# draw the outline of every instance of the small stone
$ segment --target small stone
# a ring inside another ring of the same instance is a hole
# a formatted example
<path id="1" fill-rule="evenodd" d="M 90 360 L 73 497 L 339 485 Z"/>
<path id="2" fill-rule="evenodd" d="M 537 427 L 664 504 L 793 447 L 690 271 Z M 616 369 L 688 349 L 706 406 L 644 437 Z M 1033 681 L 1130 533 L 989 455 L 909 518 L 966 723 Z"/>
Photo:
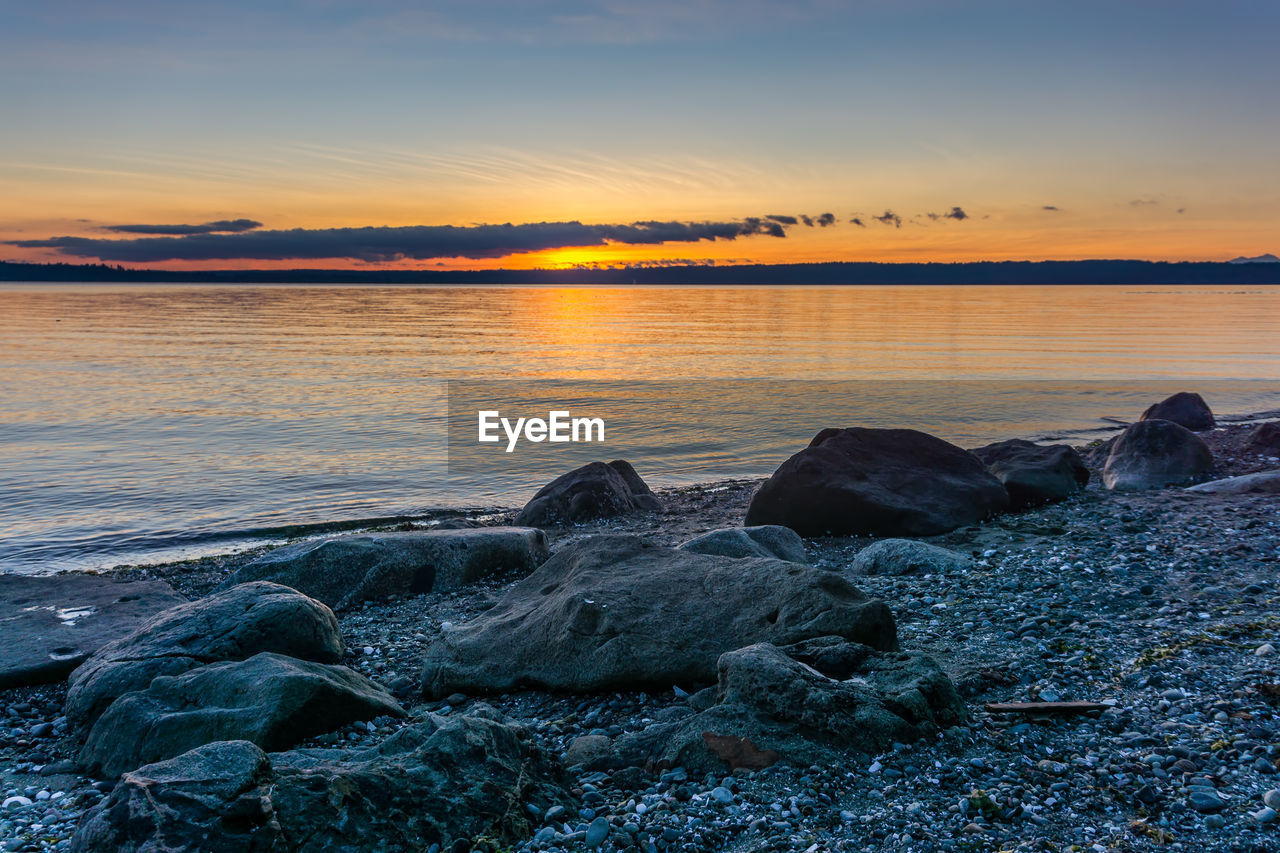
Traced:
<path id="1" fill-rule="evenodd" d="M 1145 806 L 1154 806 L 1158 800 L 1158 791 L 1151 785 L 1144 785 L 1135 792 L 1134 797 L 1137 801 Z"/>
<path id="2" fill-rule="evenodd" d="M 1187 799 L 1188 804 L 1195 810 L 1206 813 L 1219 811 L 1227 805 L 1215 791 L 1204 789 L 1195 789 L 1190 792 Z"/>
<path id="3" fill-rule="evenodd" d="M 1225 826 L 1225 818 L 1221 815 L 1217 814 L 1207 815 L 1204 821 L 1204 826 L 1208 829 L 1220 829 Z"/>
<path id="4" fill-rule="evenodd" d="M 1280 789 L 1273 789 L 1266 792 L 1263 796 L 1264 805 L 1280 811 Z"/>
<path id="5" fill-rule="evenodd" d="M 711 789 L 710 798 L 722 805 L 729 805 L 733 803 L 733 796 L 732 792 L 722 786 Z"/>
<path id="6" fill-rule="evenodd" d="M 32 800 L 24 796 L 10 796 L 0 804 L 0 808 L 8 809 L 14 807 L 23 807 L 32 805 Z"/>
<path id="7" fill-rule="evenodd" d="M 1277 653 L 1275 648 L 1271 643 L 1267 643 L 1260 646 L 1254 651 L 1254 655 L 1258 657 L 1268 657 L 1273 656 Z"/>
<path id="8" fill-rule="evenodd" d="M 550 823 L 560 822 L 564 818 L 566 811 L 565 807 L 561 805 L 555 805 L 546 810 L 544 817 L 545 822 Z"/>
<path id="9" fill-rule="evenodd" d="M 1265 807 L 1257 811 L 1250 813 L 1251 817 L 1259 823 L 1266 824 L 1275 822 L 1277 818 L 1277 811 L 1269 807 Z"/>
<path id="10" fill-rule="evenodd" d="M 589 848 L 597 848 L 601 846 L 608 836 L 610 828 L 609 820 L 603 816 L 595 818 L 590 824 L 587 830 L 584 840 L 585 845 Z"/>

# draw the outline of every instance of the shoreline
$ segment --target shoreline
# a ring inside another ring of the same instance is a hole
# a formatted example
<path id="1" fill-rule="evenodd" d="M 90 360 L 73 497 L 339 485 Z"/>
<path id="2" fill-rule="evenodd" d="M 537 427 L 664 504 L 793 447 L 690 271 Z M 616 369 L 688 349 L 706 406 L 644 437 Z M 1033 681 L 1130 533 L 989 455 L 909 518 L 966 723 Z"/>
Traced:
<path id="1" fill-rule="evenodd" d="M 854 578 L 858 587 L 892 607 L 903 647 L 930 654 L 951 677 L 971 715 L 967 723 L 873 757 L 872 767 L 790 767 L 708 775 L 571 769 L 574 791 L 592 793 L 593 813 L 633 825 L 661 851 L 871 850 L 958 851 L 1120 848 L 1250 851 L 1270 850 L 1278 842 L 1276 826 L 1253 819 L 1265 791 L 1280 786 L 1280 709 L 1262 688 L 1280 681 L 1276 657 L 1254 652 L 1280 642 L 1280 526 L 1275 495 L 1198 495 L 1178 489 L 1117 493 L 1099 487 L 1096 462 L 1088 460 L 1094 480 L 1074 498 L 921 539 L 971 557 L 970 567 L 923 575 L 871 575 Z M 393 692 L 411 718 L 356 725 L 302 743 L 354 754 L 428 714 L 464 715 L 484 703 L 525 726 L 550 754 L 564 757 L 577 738 L 639 731 L 688 707 L 688 692 L 518 693 L 427 701 L 418 688 L 424 650 L 449 626 L 484 614 L 520 577 L 507 573 L 455 590 L 369 602 L 337 614 L 347 650 L 342 662 Z M 10 796 L 59 795 L 54 818 L 18 824 L 15 812 L 0 812 L 0 838 L 19 843 L 4 849 L 63 850 L 76 822 L 111 786 L 80 775 L 70 763 L 76 744 L 56 728 L 65 684 L 0 691 L 0 787 Z M 546 530 L 552 552 L 598 533 L 631 533 L 669 546 L 709 529 L 740 525 L 757 479 L 659 490 L 663 511 Z M 106 572 L 163 579 L 189 598 L 204 596 L 255 552 Z M 1200 434 L 1215 452 L 1215 478 L 1280 467 L 1277 460 L 1241 451 L 1248 426 L 1228 426 Z M 1044 721 L 987 712 L 986 703 L 1053 699 L 1112 702 L 1103 714 Z M 826 537 L 804 540 L 809 563 L 842 572 L 873 537 Z M 565 817 L 570 827 L 514 849 L 587 850 L 580 818 Z M 1189 804 L 1194 782 L 1207 777 L 1221 794 L 1224 806 L 1206 813 Z M 721 787 L 732 799 L 727 806 L 710 795 Z"/>

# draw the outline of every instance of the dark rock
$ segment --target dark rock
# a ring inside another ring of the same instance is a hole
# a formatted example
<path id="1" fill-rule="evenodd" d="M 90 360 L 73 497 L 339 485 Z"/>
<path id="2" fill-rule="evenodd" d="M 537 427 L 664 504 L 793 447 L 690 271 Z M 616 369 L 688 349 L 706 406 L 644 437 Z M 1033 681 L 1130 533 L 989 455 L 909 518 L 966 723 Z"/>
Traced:
<path id="1" fill-rule="evenodd" d="M 1086 486 L 1089 480 L 1089 471 L 1080 455 L 1071 447 L 1064 445 L 1043 446 L 1018 438 L 981 447 L 972 451 L 987 466 L 987 470 L 1004 484 L 1010 500 L 1010 509 L 1017 510 L 1067 498 Z"/>
<path id="2" fill-rule="evenodd" d="M 717 555 L 736 558 L 749 557 L 770 557 L 798 563 L 807 563 L 807 557 L 803 541 L 791 528 L 774 525 L 763 525 L 754 527 L 717 529 L 698 536 L 678 546 L 680 550 L 703 554 Z"/>
<path id="3" fill-rule="evenodd" d="M 610 463 L 593 462 L 562 475 L 538 491 L 515 519 L 516 524 L 535 526 L 571 524 L 643 511 L 659 511 L 662 506 L 630 464 L 620 459 Z"/>
<path id="4" fill-rule="evenodd" d="M 1276 469 L 1206 482 L 1184 489 L 1188 492 L 1203 494 L 1234 495 L 1245 494 L 1273 494 L 1280 493 L 1280 469 Z"/>
<path id="5" fill-rule="evenodd" d="M 1202 440 L 1191 431 L 1172 422 L 1161 420 L 1145 420 L 1130 426 L 1118 437 L 1112 448 L 1103 471 L 1103 483 L 1108 489 L 1135 490 L 1158 488 L 1169 485 L 1186 483 L 1201 478 L 1212 470 L 1213 462 L 1211 452 Z"/>
<path id="6" fill-rule="evenodd" d="M 1280 456 L 1280 422 L 1273 421 L 1259 424 L 1250 432 L 1246 446 L 1249 451 L 1270 456 Z"/>
<path id="7" fill-rule="evenodd" d="M 176 676 L 157 676 L 146 690 L 128 693 L 114 701 L 92 726 L 79 757 L 80 764 L 92 773 L 111 777 L 148 763 L 168 759 L 205 744 L 229 740 L 247 740 L 267 750 L 284 749 L 308 737 L 332 731 L 346 724 L 382 716 L 403 716 L 403 711 L 387 692 L 347 667 L 310 662 L 264 652 L 246 660 L 205 665 Z"/>
<path id="8" fill-rule="evenodd" d="M 299 750 L 268 755 L 245 741 L 218 742 L 124 775 L 110 796 L 85 815 L 71 846 L 80 853 L 110 850 L 151 853 L 185 850 L 216 850 L 220 853 L 260 853 L 271 850 L 305 850 L 309 853 L 347 853 L 354 850 L 425 850 L 434 844 L 446 849 L 456 841 L 484 837 L 505 847 L 527 838 L 533 832 L 524 803 L 543 811 L 555 803 L 572 801 L 553 763 L 533 745 L 526 730 L 486 716 L 429 717 L 402 730 L 374 748 L 353 754 L 332 750 Z"/>
<path id="9" fill-rule="evenodd" d="M 502 571 L 530 571 L 547 558 L 546 535 L 534 528 L 493 527 L 489 528 L 360 534 L 300 543 L 274 550 L 238 570 L 222 587 L 255 580 L 267 580 L 297 589 L 339 611 L 363 601 L 442 590 L 454 589 Z"/>
<path id="10" fill-rule="evenodd" d="M 914 540 L 886 539 L 874 543 L 858 552 L 850 565 L 850 572 L 859 575 L 886 575 L 937 574 L 967 570 L 972 567 L 972 560 L 967 556 L 954 551 Z"/>
<path id="11" fill-rule="evenodd" d="M 697 715 L 624 735 L 616 744 L 624 762 L 663 766 L 681 766 L 694 772 L 724 771 L 726 752 L 755 759 L 762 764 L 776 758 L 802 766 L 849 763 L 848 749 L 866 756 L 885 750 L 895 742 L 906 743 L 966 719 L 966 711 L 951 681 L 931 659 L 915 653 L 883 653 L 834 637 L 816 639 L 795 648 L 779 648 L 763 642 L 724 654 L 718 663 L 720 703 Z M 742 749 L 727 751 L 725 738 L 735 738 Z M 836 668 L 823 672 L 817 666 L 831 663 Z M 799 661 L 793 654 L 815 663 Z"/>
<path id="12" fill-rule="evenodd" d="M 152 616 L 186 600 L 166 583 L 158 580 L 136 580 L 85 573 L 70 573 L 48 576 L 0 575 L 0 632 L 0 647 L 5 650 L 0 662 L 0 689 L 61 681 L 102 645 L 129 633 Z"/>
<path id="13" fill-rule="evenodd" d="M 1169 421 L 1190 430 L 1199 431 L 1211 429 L 1216 425 L 1214 415 L 1202 397 L 1197 393 L 1179 392 L 1166 399 L 1149 407 L 1140 416 L 1140 421 L 1157 420 Z"/>
<path id="14" fill-rule="evenodd" d="M 938 534 L 981 520 L 1008 507 L 1008 495 L 999 481 L 989 474 L 975 456 L 940 439 L 915 430 L 850 428 L 822 430 L 807 447 L 783 463 L 753 496 L 746 518 L 746 525 L 781 524 L 805 536 L 840 535 L 917 536 Z"/>
<path id="15" fill-rule="evenodd" d="M 527 688 L 578 691 L 656 688 L 711 683 L 720 654 L 754 642 L 789 643 L 832 633 L 883 649 L 896 649 L 896 626 L 886 604 L 871 600 L 837 573 L 773 559 L 719 557 L 660 547 L 633 536 L 596 536 L 568 545 L 534 573 L 509 589 L 492 610 L 444 633 L 425 653 L 424 692 L 438 698 L 453 692 L 505 692 Z"/>
<path id="16" fill-rule="evenodd" d="M 112 701 L 130 691 L 145 690 L 156 676 L 175 675 L 208 663 L 227 660 L 241 660 L 266 651 L 324 663 L 340 661 L 343 647 L 336 619 L 328 607 L 292 589 L 268 582 L 241 585 L 160 613 L 131 634 L 104 646 L 71 675 L 65 709 L 69 722 L 83 735 Z"/>

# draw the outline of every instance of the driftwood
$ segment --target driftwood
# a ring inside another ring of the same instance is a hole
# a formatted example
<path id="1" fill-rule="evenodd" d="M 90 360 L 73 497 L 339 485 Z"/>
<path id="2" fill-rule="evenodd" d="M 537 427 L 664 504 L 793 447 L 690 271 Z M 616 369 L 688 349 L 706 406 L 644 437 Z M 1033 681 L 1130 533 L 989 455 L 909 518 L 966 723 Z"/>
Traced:
<path id="1" fill-rule="evenodd" d="M 1065 715 L 1104 711 L 1111 707 L 1104 704 L 1086 701 L 1069 701 L 1049 702 L 1023 702 L 989 703 L 984 706 L 989 713 L 998 714 L 1026 713 L 1031 714 L 1046 714 Z"/>

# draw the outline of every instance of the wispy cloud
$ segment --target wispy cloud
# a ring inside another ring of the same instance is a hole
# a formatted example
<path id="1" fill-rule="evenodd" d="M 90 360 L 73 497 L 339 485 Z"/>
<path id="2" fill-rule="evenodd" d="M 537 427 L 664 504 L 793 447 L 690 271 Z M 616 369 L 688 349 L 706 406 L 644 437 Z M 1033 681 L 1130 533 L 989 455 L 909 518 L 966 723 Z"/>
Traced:
<path id="1" fill-rule="evenodd" d="M 103 226 L 104 230 L 121 233 L 145 235 L 159 235 L 178 236 L 219 233 L 240 233 L 263 227 L 263 223 L 253 220 L 244 218 L 233 220 L 221 220 L 196 225 L 186 224 L 176 224 L 172 225 L 154 224 L 116 225 Z"/>
<path id="2" fill-rule="evenodd" d="M 925 214 L 929 219 L 935 221 L 944 220 L 948 219 L 958 221 L 962 221 L 970 217 L 960 206 L 953 206 L 949 211 L 941 214 L 932 212 Z"/>
<path id="3" fill-rule="evenodd" d="M 896 228 L 900 228 L 902 224 L 902 217 L 891 210 L 886 210 L 882 215 L 870 217 L 874 220 L 886 225 L 892 225 Z"/>

